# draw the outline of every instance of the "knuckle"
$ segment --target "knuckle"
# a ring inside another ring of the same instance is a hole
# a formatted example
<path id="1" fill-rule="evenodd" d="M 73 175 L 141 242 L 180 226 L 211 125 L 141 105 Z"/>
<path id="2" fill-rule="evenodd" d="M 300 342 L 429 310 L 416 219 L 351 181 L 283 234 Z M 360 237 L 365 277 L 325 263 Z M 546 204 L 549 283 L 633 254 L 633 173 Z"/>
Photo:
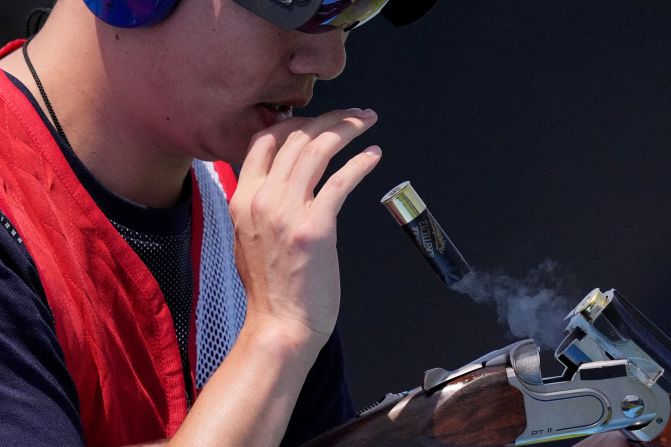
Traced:
<path id="1" fill-rule="evenodd" d="M 354 166 L 358 168 L 362 168 L 365 169 L 369 167 L 371 163 L 372 162 L 368 159 L 371 157 L 365 158 L 361 156 L 357 156 L 352 159 L 350 163 Z"/>
<path id="2" fill-rule="evenodd" d="M 253 217 L 258 217 L 266 214 L 269 207 L 270 200 L 267 194 L 259 190 L 253 197 L 250 206 L 250 211 Z"/>
<path id="3" fill-rule="evenodd" d="M 346 180 L 342 174 L 338 173 L 334 174 L 328 179 L 327 184 L 329 187 L 339 189 L 344 189 L 346 186 Z"/>
<path id="4" fill-rule="evenodd" d="M 323 151 L 322 147 L 318 144 L 312 143 L 305 145 L 301 154 L 304 157 L 308 157 L 308 158 L 317 156 L 321 155 L 322 151 Z"/>
<path id="5" fill-rule="evenodd" d="M 315 240 L 314 233 L 308 228 L 303 226 L 296 230 L 293 236 L 293 244 L 300 249 L 304 249 L 309 246 L 313 244 Z"/>
<path id="6" fill-rule="evenodd" d="M 289 224 L 289 220 L 287 214 L 281 209 L 277 209 L 272 211 L 268 218 L 268 222 L 272 231 L 276 234 L 284 233 Z"/>
<path id="7" fill-rule="evenodd" d="M 241 215 L 243 211 L 242 209 L 242 205 L 238 201 L 233 198 L 229 204 L 229 213 L 231 214 L 232 218 L 234 218 Z"/>
<path id="8" fill-rule="evenodd" d="M 294 227 L 286 239 L 288 251 L 296 256 L 296 261 L 303 256 L 308 256 L 308 259 L 313 259 L 314 255 L 322 256 L 325 250 L 334 249 L 337 242 L 335 216 L 330 224 L 322 219 L 321 223 L 317 224 L 309 219 Z"/>
<path id="9" fill-rule="evenodd" d="M 325 131 L 316 139 L 306 145 L 303 150 L 302 154 L 305 156 L 320 156 L 330 158 L 335 154 L 342 145 L 343 138 L 335 132 L 331 131 Z"/>
<path id="10" fill-rule="evenodd" d="M 301 129 L 296 129 L 289 133 L 289 134 L 286 140 L 286 143 L 299 143 L 308 139 L 309 139 L 309 135 L 308 134 L 305 130 Z"/>
<path id="11" fill-rule="evenodd" d="M 315 245 L 327 240 L 331 239 L 331 233 L 330 229 L 319 226 L 303 224 L 294 231 L 292 240 L 295 247 L 299 249 L 299 251 L 306 251 Z"/>
<path id="12" fill-rule="evenodd" d="M 320 139 L 326 142 L 331 145 L 340 145 L 347 141 L 348 137 L 341 132 L 338 131 L 338 129 L 330 129 L 325 131 L 320 135 Z"/>
<path id="13" fill-rule="evenodd" d="M 329 151 L 327 147 L 319 141 L 314 141 L 305 145 L 301 154 L 304 157 L 314 157 L 327 156 Z"/>

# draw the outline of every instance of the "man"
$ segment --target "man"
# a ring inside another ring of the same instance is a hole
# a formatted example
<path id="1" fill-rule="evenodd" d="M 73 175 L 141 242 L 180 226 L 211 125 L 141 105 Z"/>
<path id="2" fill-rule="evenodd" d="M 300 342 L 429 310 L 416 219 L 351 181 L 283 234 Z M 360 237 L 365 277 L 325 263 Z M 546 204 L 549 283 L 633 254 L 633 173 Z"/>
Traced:
<path id="1" fill-rule="evenodd" d="M 369 147 L 329 178 L 316 196 L 313 192 L 330 158 L 376 122 L 375 112 L 356 109 L 330 112 L 314 119 L 291 118 L 291 108 L 308 104 L 315 81 L 335 78 L 345 66 L 344 42 L 352 20 L 305 22 L 297 30 L 283 28 L 264 13 L 263 4 L 280 8 L 278 1 L 182 0 L 174 10 L 161 1 L 158 12 L 146 9 L 154 2 L 86 2 L 108 24 L 95 19 L 82 0 L 60 0 L 42 31 L 28 45 L 19 41 L 5 48 L 0 60 L 1 160 L 0 219 L 8 232 L 2 234 L 1 344 L 0 441 L 9 445 L 116 445 L 153 441 L 181 445 L 276 445 L 297 443 L 351 416 L 337 339 L 332 336 L 340 298 L 334 220 L 347 195 L 380 160 L 380 148 Z M 231 228 L 224 192 L 231 198 L 235 180 L 225 165 L 198 163 L 194 159 L 244 163 L 229 209 L 235 229 L 235 263 L 241 279 L 232 268 Z M 371 9 L 358 18 L 367 20 L 386 2 L 360 2 Z M 154 26 L 129 29 L 119 27 L 154 21 Z M 193 289 L 197 289 L 199 313 L 194 310 Z M 333 1 L 318 12 L 328 17 Z"/>
<path id="2" fill-rule="evenodd" d="M 352 9 L 331 3 L 217 0 L 169 2 L 59 0 L 44 27 L 30 42 L 13 42 L 3 49 L 0 61 L 0 102 L 2 111 L 0 220 L 8 231 L 2 233 L 1 290 L 0 445 L 117 445 L 158 441 L 173 445 L 268 446 L 281 443 L 296 444 L 351 416 L 352 411 L 343 376 L 338 338 L 332 337 L 340 299 L 336 243 L 336 216 L 348 194 L 380 161 L 380 148 L 370 146 L 326 180 L 316 196 L 313 192 L 332 156 L 375 123 L 377 114 L 370 110 L 336 110 L 315 118 L 291 118 L 291 109 L 308 104 L 316 80 L 334 79 L 345 67 L 345 38 L 355 22 L 370 19 L 386 2 L 360 2 Z M 306 4 L 317 6 L 301 29 L 282 20 L 293 20 Z M 229 167 L 193 159 L 244 163 L 230 204 L 236 181 Z"/>

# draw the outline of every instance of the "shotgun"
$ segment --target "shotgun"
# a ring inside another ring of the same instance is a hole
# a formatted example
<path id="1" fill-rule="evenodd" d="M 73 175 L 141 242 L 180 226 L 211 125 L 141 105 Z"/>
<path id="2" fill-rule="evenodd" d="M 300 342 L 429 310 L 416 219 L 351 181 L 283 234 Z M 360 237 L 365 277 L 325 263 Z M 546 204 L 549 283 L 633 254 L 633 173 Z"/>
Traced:
<path id="1" fill-rule="evenodd" d="M 541 371 L 539 348 L 533 340 L 523 340 L 488 354 L 454 371 L 437 368 L 425 372 L 421 386 L 409 391 L 389 394 L 344 425 L 327 432 L 307 443 L 303 447 L 328 446 L 356 447 L 477 446 L 528 445 L 567 439 L 618 430 L 633 441 L 651 442 L 663 447 L 671 447 L 670 401 L 671 383 L 671 340 L 615 289 L 603 293 L 595 288 L 566 317 L 565 337 L 555 351 L 555 358 L 565 367 L 562 376 L 544 378 Z M 471 269 L 409 182 L 403 182 L 384 196 L 381 201 L 405 231 L 439 278 L 448 286 L 455 284 Z"/>
<path id="2" fill-rule="evenodd" d="M 389 394 L 352 420 L 311 440 L 304 447 L 328 446 L 355 447 L 521 446 L 566 439 L 619 430 L 629 439 L 664 447 L 671 447 L 671 431 L 669 427 L 671 379 L 671 341 L 629 302 L 613 289 L 605 293 L 595 288 L 567 316 L 566 336 L 555 352 L 555 358 L 565 367 L 562 376 L 544 378 L 541 373 L 539 349 L 533 340 L 523 340 L 488 354 L 454 371 L 437 368 L 425 372 L 422 385 L 407 392 Z"/>

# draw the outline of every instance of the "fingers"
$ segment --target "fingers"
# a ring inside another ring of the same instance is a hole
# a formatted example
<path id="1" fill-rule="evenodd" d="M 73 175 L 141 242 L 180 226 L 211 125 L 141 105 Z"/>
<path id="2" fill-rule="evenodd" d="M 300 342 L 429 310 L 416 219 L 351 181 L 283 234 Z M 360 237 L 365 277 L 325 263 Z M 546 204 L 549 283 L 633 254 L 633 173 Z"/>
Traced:
<path id="1" fill-rule="evenodd" d="M 303 127 L 289 134 L 282 148 L 277 154 L 268 177 L 269 185 L 279 185 L 305 168 L 297 166 L 298 161 L 305 156 L 309 157 L 313 155 L 326 157 L 326 164 L 332 155 L 364 130 L 361 125 L 362 115 L 370 117 L 370 115 L 358 109 L 330 111 L 312 120 Z M 349 139 L 334 151 L 332 144 L 333 137 L 340 138 L 333 134 L 330 139 L 323 134 L 333 132 L 344 132 L 342 137 Z M 357 133 L 350 131 L 353 125 L 361 130 Z M 375 122 L 373 120 L 367 128 Z M 375 112 L 371 115 L 376 118 Z M 350 128 L 349 132 L 346 127 Z"/>
<path id="2" fill-rule="evenodd" d="M 311 119 L 309 118 L 291 118 L 264 130 L 256 134 L 251 141 L 249 150 L 241 169 L 239 179 L 239 183 L 244 182 L 249 178 L 253 178 L 267 175 L 272 165 L 278 151 L 292 132 L 296 132 L 302 127 L 306 126 Z"/>
<path id="3" fill-rule="evenodd" d="M 324 173 L 331 158 L 355 138 L 371 127 L 377 121 L 377 115 L 371 110 L 367 110 L 337 121 L 333 126 L 323 131 L 304 147 L 294 163 L 294 167 L 291 173 L 289 185 L 289 193 L 306 200 L 311 200 L 315 188 Z"/>
<path id="4" fill-rule="evenodd" d="M 231 203 L 235 209 L 239 203 L 250 203 L 256 198 L 259 202 L 258 193 L 263 192 L 261 198 L 270 198 L 283 191 L 290 197 L 303 202 L 312 201 L 315 187 L 324 173 L 331 158 L 355 138 L 372 126 L 377 120 L 377 115 L 371 110 L 350 109 L 329 112 L 316 118 L 292 118 L 256 134 L 251 142 L 248 154 L 242 167 L 236 192 Z M 353 188 L 365 174 L 354 183 L 349 177 L 346 181 L 348 188 Z M 351 175 L 353 171 L 348 168 L 345 172 Z M 353 161 L 363 166 L 369 165 Z"/>
<path id="5" fill-rule="evenodd" d="M 377 164 L 382 153 L 376 145 L 353 157 L 328 180 L 314 198 L 314 188 L 331 158 L 354 138 L 373 125 L 376 120 L 375 112 L 349 111 L 332 111 L 315 119 L 292 119 L 259 133 L 253 141 L 242 171 L 238 188 L 230 203 L 230 213 L 234 221 L 236 264 L 255 315 L 262 313 L 276 317 L 300 329 L 301 337 L 305 335 L 320 341 L 333 330 L 340 300 L 339 274 L 336 241 L 336 217 L 347 196 L 356 186 Z"/>
<path id="6" fill-rule="evenodd" d="M 340 210 L 345 200 L 349 194 L 360 182 L 365 176 L 371 172 L 378 163 L 382 154 L 381 149 L 377 146 L 371 146 L 351 159 L 328 179 L 315 198 L 310 208 L 310 213 L 313 219 L 319 220 L 323 220 L 322 224 L 328 226 L 333 224 L 333 220 Z"/>
<path id="7" fill-rule="evenodd" d="M 277 153 L 287 139 L 290 134 L 307 125 L 312 118 L 293 118 L 277 124 L 256 134 L 251 141 L 249 151 L 242 165 L 235 194 L 231 200 L 231 211 L 235 222 L 238 215 L 244 215 L 239 205 L 244 209 L 245 204 L 251 203 L 254 196 L 264 183 L 276 157 Z"/>

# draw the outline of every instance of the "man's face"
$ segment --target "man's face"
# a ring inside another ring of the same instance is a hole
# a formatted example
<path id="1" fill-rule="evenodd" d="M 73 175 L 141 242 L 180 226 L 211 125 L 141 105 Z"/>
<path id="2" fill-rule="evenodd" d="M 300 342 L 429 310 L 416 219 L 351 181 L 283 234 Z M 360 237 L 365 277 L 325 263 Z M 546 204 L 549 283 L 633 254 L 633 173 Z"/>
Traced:
<path id="1" fill-rule="evenodd" d="M 338 30 L 315 35 L 283 30 L 260 18 L 230 0 L 183 0 L 167 20 L 153 27 L 131 30 L 105 29 L 113 34 L 106 39 L 111 51 L 105 51 L 104 64 L 132 68 L 128 70 L 115 70 L 114 66 L 106 69 L 112 87 L 124 92 L 122 102 L 124 115 L 134 117 L 131 128 L 163 150 L 179 154 L 185 153 L 204 159 L 222 159 L 236 164 L 243 160 L 253 134 L 291 115 L 290 107 L 304 107 L 311 98 L 316 79 L 331 79 L 340 74 L 345 65 L 344 32 Z"/>

